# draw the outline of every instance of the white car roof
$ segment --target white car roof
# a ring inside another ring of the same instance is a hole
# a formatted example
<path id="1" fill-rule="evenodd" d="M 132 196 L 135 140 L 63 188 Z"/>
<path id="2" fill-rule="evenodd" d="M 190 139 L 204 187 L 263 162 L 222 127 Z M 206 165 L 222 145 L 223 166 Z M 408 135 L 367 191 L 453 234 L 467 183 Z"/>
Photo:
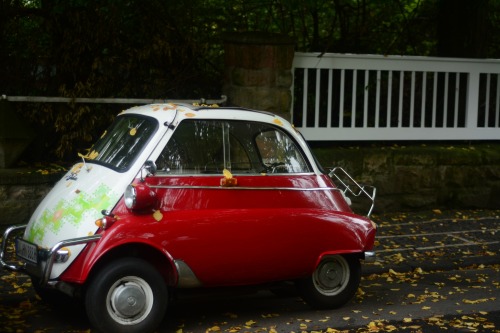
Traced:
<path id="1" fill-rule="evenodd" d="M 292 134 L 302 148 L 316 173 L 321 173 L 312 154 L 305 140 L 289 121 L 279 116 L 269 112 L 235 107 L 226 107 L 202 106 L 179 103 L 167 103 L 165 104 L 153 104 L 138 106 L 126 110 L 121 114 L 139 114 L 156 118 L 160 124 L 170 124 L 174 121 L 173 125 L 177 126 L 179 122 L 185 119 L 218 119 L 248 121 L 254 121 L 272 124 L 276 126 L 284 128 L 287 132 Z"/>
<path id="2" fill-rule="evenodd" d="M 156 118 L 160 123 L 171 122 L 175 111 L 178 111 L 177 119 L 180 121 L 187 118 L 206 119 L 219 119 L 236 120 L 257 121 L 269 123 L 287 128 L 290 131 L 294 131 L 293 126 L 285 119 L 269 112 L 235 107 L 223 107 L 201 106 L 186 104 L 180 104 L 169 103 L 165 104 L 152 104 L 133 107 L 123 112 L 125 114 L 140 114 Z"/>

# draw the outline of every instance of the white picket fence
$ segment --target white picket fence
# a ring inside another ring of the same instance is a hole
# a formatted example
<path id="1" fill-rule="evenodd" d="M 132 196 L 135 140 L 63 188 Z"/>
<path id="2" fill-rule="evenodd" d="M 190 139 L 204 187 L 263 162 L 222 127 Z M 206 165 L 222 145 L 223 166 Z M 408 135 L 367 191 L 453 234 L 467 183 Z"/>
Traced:
<path id="1" fill-rule="evenodd" d="M 490 60 L 397 56 L 296 53 L 293 65 L 294 74 L 292 116 L 293 123 L 303 134 L 307 140 L 315 141 L 336 140 L 354 141 L 359 140 L 500 140 L 500 60 Z"/>

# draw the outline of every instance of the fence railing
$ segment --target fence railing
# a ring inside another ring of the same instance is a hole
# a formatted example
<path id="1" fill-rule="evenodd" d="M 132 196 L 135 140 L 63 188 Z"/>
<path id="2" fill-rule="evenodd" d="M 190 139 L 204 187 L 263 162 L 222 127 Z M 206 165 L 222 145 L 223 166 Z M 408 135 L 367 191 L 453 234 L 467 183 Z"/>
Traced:
<path id="1" fill-rule="evenodd" d="M 296 53 L 293 65 L 294 74 L 292 116 L 293 123 L 310 141 L 336 140 L 500 140 L 500 60 L 489 60 L 395 56 L 326 54 L 312 53 Z"/>
<path id="2" fill-rule="evenodd" d="M 143 104 L 166 103 L 186 103 L 191 104 L 195 103 L 204 104 L 221 104 L 226 103 L 228 96 L 222 95 L 220 99 L 177 99 L 151 99 L 129 98 L 84 98 L 78 97 L 74 98 L 68 97 L 57 97 L 35 96 L 14 96 L 0 95 L 0 101 L 3 100 L 11 102 L 21 102 L 44 103 L 81 103 L 104 104 Z"/>

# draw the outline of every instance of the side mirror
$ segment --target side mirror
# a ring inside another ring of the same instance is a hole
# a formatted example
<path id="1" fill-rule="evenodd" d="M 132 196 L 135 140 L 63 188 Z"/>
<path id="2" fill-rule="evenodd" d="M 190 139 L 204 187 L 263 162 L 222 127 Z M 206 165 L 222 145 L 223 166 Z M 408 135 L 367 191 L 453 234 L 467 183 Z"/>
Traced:
<path id="1" fill-rule="evenodd" d="M 156 165 L 152 160 L 147 160 L 149 161 L 146 161 L 142 169 L 141 170 L 141 181 L 144 181 L 145 178 L 156 174 L 157 170 L 157 166 Z M 143 176 L 143 171 L 147 172 L 145 176 Z"/>

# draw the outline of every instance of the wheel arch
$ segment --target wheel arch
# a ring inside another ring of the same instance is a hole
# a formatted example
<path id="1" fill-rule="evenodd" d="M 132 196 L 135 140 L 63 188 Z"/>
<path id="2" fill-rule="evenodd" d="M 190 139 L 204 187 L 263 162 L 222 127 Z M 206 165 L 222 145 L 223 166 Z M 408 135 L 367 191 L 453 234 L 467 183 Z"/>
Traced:
<path id="1" fill-rule="evenodd" d="M 318 260 L 318 262 L 310 276 L 296 281 L 296 284 L 303 299 L 314 308 L 321 309 L 330 309 L 337 308 L 348 302 L 355 294 L 358 288 L 361 277 L 361 267 L 358 259 L 360 255 L 359 252 L 353 252 L 340 251 L 324 253 Z"/>
<path id="2" fill-rule="evenodd" d="M 97 273 L 110 262 L 117 259 L 127 257 L 131 257 L 143 259 L 151 264 L 160 272 L 168 286 L 175 286 L 178 279 L 178 272 L 170 256 L 166 253 L 150 245 L 142 243 L 125 243 L 111 249 L 98 258 L 98 259 L 93 265 L 86 279 L 86 282 L 90 281 L 93 277 Z"/>
<path id="3" fill-rule="evenodd" d="M 332 251 L 324 252 L 318 256 L 318 257 L 313 268 L 313 271 L 319 265 L 322 260 L 330 256 L 340 255 L 360 260 L 364 258 L 364 254 L 362 251 L 356 250 L 340 250 L 336 251 Z"/>

